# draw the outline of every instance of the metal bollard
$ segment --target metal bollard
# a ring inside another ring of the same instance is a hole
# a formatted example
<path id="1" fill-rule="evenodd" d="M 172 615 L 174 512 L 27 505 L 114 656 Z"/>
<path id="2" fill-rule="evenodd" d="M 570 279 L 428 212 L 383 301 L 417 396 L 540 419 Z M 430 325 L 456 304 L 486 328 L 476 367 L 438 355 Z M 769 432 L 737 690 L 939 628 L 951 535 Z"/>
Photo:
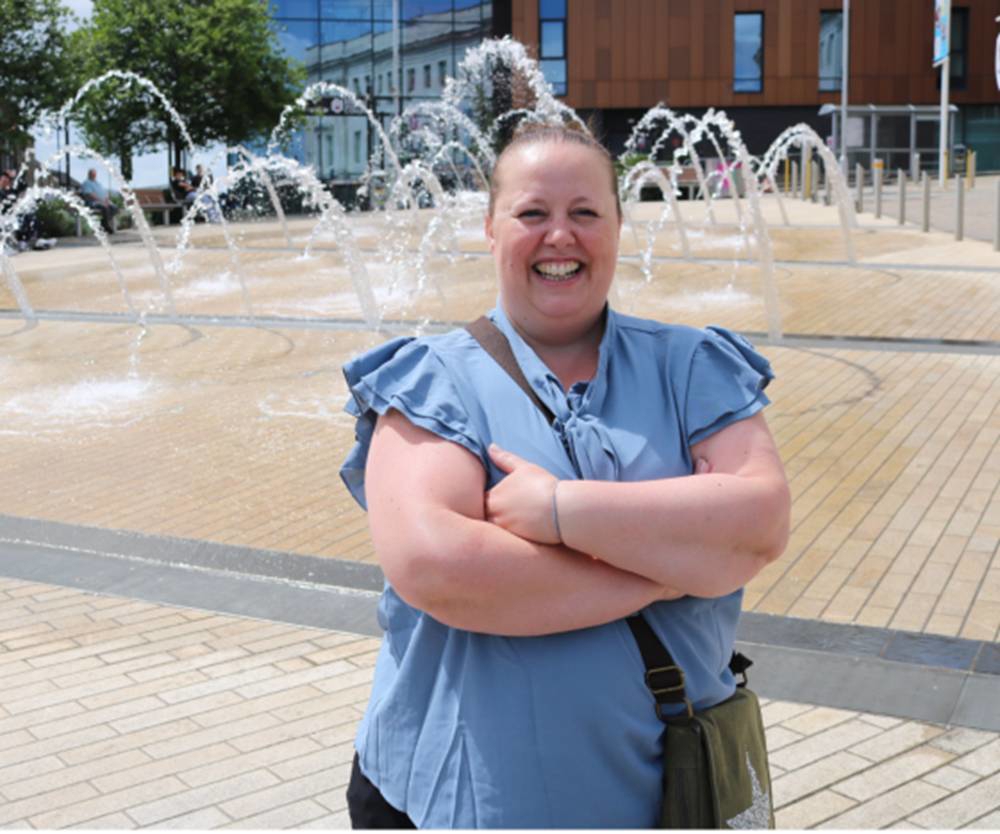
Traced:
<path id="1" fill-rule="evenodd" d="M 906 205 L 906 189 L 907 179 L 905 169 L 898 169 L 898 176 L 899 186 L 898 225 L 905 225 Z"/>
<path id="2" fill-rule="evenodd" d="M 882 211 L 882 174 L 883 172 L 881 167 L 877 167 L 873 169 L 873 178 L 875 207 L 874 214 L 876 218 L 880 218 Z"/>
<path id="3" fill-rule="evenodd" d="M 803 183 L 802 200 L 809 199 L 812 187 L 811 178 L 813 173 L 811 160 L 807 158 L 803 154 Z"/>
<path id="4" fill-rule="evenodd" d="M 955 239 L 961 241 L 964 236 L 964 179 L 960 176 L 955 179 L 956 185 L 956 220 Z"/>
<path id="5" fill-rule="evenodd" d="M 914 183 L 918 182 L 920 178 L 920 152 L 913 152 L 911 159 L 911 177 Z"/>
<path id="6" fill-rule="evenodd" d="M 1000 251 L 1000 178 L 996 182 L 996 190 L 994 204 L 994 251 Z"/>
<path id="7" fill-rule="evenodd" d="M 923 207 L 922 230 L 929 233 L 930 227 L 930 212 L 931 184 L 929 172 L 924 171 L 922 175 L 923 193 Z M 997 193 L 1000 194 L 1000 188 Z"/>
<path id="8" fill-rule="evenodd" d="M 789 192 L 790 182 L 790 161 L 786 155 L 784 162 L 784 176 L 783 180 L 784 192 L 787 196 Z"/>
<path id="9" fill-rule="evenodd" d="M 967 183 L 969 189 L 974 188 L 975 184 L 976 170 L 976 151 L 970 150 L 967 156 L 966 171 Z"/>
<path id="10" fill-rule="evenodd" d="M 863 167 L 860 163 L 856 163 L 855 173 L 856 183 L 856 211 L 861 214 L 864 209 L 864 187 L 865 171 Z"/>
<path id="11" fill-rule="evenodd" d="M 798 196 L 799 184 L 799 168 L 798 163 L 794 160 L 791 161 L 791 176 L 792 180 L 791 193 L 793 197 Z"/>

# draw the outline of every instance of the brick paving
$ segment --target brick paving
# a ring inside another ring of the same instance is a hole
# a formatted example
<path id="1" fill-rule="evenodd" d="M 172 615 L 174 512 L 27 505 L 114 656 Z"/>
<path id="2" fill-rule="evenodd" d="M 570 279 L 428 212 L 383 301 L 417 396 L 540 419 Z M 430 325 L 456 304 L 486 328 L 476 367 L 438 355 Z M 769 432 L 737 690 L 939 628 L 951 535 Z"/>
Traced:
<path id="1" fill-rule="evenodd" d="M 349 828 L 344 795 L 357 725 L 367 700 L 377 639 L 126 600 L 46 585 L 3 579 L 0 590 L 0 828 L 171 829 Z M 1000 738 L 998 734 L 784 701 L 763 701 L 779 828 L 995 827 L 1000 814 Z"/>
<path id="2" fill-rule="evenodd" d="M 1000 342 L 1000 258 L 988 244 L 917 232 L 865 216 L 854 238 L 860 262 L 848 266 L 833 210 L 787 200 L 797 228 L 782 228 L 775 203 L 768 203 L 784 332 L 890 341 L 764 347 L 778 374 L 768 415 L 789 473 L 794 499 L 791 546 L 746 589 L 748 611 L 995 641 L 1000 635 L 1000 354 L 969 344 L 935 351 L 933 340 Z M 273 323 L 255 328 L 212 324 L 140 326 L 98 317 L 126 310 L 115 276 L 99 249 L 58 249 L 13 260 L 35 309 L 85 314 L 84 320 L 43 320 L 33 329 L 0 317 L 0 514 L 364 562 L 374 561 L 364 519 L 340 485 L 335 472 L 353 437 L 339 367 L 347 357 L 386 338 L 361 325 L 317 330 Z M 0 827 L 333 828 L 346 826 L 343 794 L 356 724 L 365 703 L 377 642 L 368 638 L 4 579 L 0 592 Z M 1000 739 L 993 733 L 781 701 L 765 704 L 780 828 L 1000 827 Z M 748 331 L 766 331 L 759 268 L 747 260 L 732 226 L 691 228 L 696 261 L 680 260 L 679 239 L 669 228 L 657 239 L 649 282 L 638 268 L 642 225 L 624 235 L 617 307 L 688 324 L 718 323 Z M 363 317 L 335 242 L 320 240 L 309 262 L 288 255 L 275 223 L 244 229 L 239 259 L 255 315 L 357 320 Z M 388 316 L 466 321 L 493 304 L 495 289 L 477 234 L 463 230 L 458 259 L 436 257 L 432 285 L 419 295 L 392 284 L 391 269 L 370 265 Z M 172 280 L 177 309 L 185 315 L 244 316 L 247 302 L 215 230 L 202 227 Z M 164 297 L 141 248 L 115 246 L 116 260 L 138 307 L 163 312 Z M 370 229 L 359 227 L 357 238 L 372 253 L 377 242 Z M 14 307 L 12 295 L 0 285 L 0 309 Z M 308 227 L 292 223 L 297 243 L 305 244 Z"/>

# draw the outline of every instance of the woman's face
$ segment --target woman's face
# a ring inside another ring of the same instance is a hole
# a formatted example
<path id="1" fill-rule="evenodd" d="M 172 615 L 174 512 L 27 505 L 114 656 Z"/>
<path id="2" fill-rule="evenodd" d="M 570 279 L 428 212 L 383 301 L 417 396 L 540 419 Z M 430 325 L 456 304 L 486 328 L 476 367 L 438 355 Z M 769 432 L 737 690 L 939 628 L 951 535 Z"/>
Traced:
<path id="1" fill-rule="evenodd" d="M 486 233 L 497 268 L 501 299 L 507 315 L 523 336 L 544 343 L 558 343 L 580 337 L 591 328 L 603 310 L 616 266 L 620 226 L 615 197 L 610 186 L 606 160 L 594 149 L 570 142 L 540 142 L 517 147 L 503 158 L 493 212 L 486 220 Z"/>

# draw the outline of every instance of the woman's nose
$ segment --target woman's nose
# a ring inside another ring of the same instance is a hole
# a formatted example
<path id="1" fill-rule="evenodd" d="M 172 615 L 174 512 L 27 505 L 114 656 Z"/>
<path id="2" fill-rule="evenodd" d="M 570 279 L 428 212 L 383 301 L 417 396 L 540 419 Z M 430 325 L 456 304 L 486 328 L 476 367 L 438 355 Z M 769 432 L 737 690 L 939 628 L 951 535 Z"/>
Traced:
<path id="1" fill-rule="evenodd" d="M 564 246 L 573 242 L 573 233 L 570 227 L 567 219 L 561 219 L 557 218 L 553 219 L 547 231 L 545 240 L 547 244 L 554 246 Z"/>

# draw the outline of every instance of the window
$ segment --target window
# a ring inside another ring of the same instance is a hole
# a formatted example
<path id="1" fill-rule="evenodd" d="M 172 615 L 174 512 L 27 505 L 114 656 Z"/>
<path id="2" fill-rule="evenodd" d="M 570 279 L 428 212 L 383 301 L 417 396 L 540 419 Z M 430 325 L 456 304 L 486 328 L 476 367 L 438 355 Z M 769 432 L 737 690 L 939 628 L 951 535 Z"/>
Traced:
<path id="1" fill-rule="evenodd" d="M 759 12 L 735 13 L 734 18 L 734 71 L 733 92 L 761 92 L 763 85 L 763 13 Z"/>
<path id="2" fill-rule="evenodd" d="M 360 95 L 361 89 L 360 91 L 360 86 L 359 79 L 355 77 L 352 80 L 352 85 L 355 95 Z"/>
<path id="3" fill-rule="evenodd" d="M 966 88 L 969 20 L 969 9 L 965 7 L 953 7 L 950 28 L 950 63 L 949 84 L 951 88 L 962 89 Z"/>
<path id="4" fill-rule="evenodd" d="M 842 86 L 843 56 L 843 11 L 821 11 L 820 16 L 819 55 L 819 91 L 840 91 Z"/>
<path id="5" fill-rule="evenodd" d="M 438 84 L 443 89 L 446 83 L 448 66 L 446 60 L 442 60 L 438 62 Z"/>
<path id="6" fill-rule="evenodd" d="M 556 95 L 567 95 L 566 32 L 566 0 L 539 0 L 539 65 L 547 81 L 551 84 Z"/>
<path id="7" fill-rule="evenodd" d="M 425 89 L 430 89 L 432 86 L 432 68 L 430 64 L 425 64 L 423 67 L 423 83 Z"/>
<path id="8" fill-rule="evenodd" d="M 353 152 L 355 164 L 361 162 L 362 132 L 359 130 L 355 130 L 353 136 Z"/>
<path id="9" fill-rule="evenodd" d="M 372 92 L 371 81 L 371 76 L 366 75 L 364 79 L 364 92 L 367 94 Z"/>
<path id="10" fill-rule="evenodd" d="M 376 78 L 376 88 L 377 86 L 376 93 L 381 94 L 383 89 L 382 84 L 382 76 L 380 73 Z"/>
<path id="11" fill-rule="evenodd" d="M 407 85 L 406 90 L 409 94 L 415 90 L 416 83 L 416 79 L 415 68 L 407 68 Z"/>

